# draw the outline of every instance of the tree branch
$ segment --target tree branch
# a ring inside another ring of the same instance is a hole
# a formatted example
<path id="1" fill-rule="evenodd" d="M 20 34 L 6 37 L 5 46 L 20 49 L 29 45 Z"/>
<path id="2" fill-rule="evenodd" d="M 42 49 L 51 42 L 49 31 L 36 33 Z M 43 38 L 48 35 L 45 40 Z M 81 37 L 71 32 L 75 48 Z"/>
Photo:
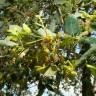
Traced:
<path id="1" fill-rule="evenodd" d="M 96 45 L 95 45 L 91 47 L 88 51 L 83 54 L 76 64 L 78 69 L 78 67 L 82 67 L 86 61 L 87 58 L 91 56 L 90 55 L 94 53 L 95 51 L 96 53 Z"/>

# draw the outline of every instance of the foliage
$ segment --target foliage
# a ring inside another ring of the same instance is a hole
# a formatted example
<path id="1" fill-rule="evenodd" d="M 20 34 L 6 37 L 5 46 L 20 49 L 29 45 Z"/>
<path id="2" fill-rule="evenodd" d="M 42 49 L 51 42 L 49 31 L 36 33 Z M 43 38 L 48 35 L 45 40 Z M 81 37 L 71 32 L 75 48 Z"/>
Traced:
<path id="1" fill-rule="evenodd" d="M 92 32 L 95 30 L 96 23 L 95 25 L 96 18 L 95 5 L 96 2 L 93 0 L 66 0 L 42 0 L 38 1 L 32 0 L 6 0 L 6 2 L 2 2 L 0 6 L 0 32 L 2 33 L 0 37 L 2 37 L 0 41 L 0 68 L 1 66 L 0 73 L 0 87 L 1 93 L 9 96 L 14 94 L 18 96 L 21 96 L 22 92 L 27 91 L 28 87 L 28 83 L 32 84 L 33 83 L 38 82 L 38 91 L 39 89 L 37 96 L 41 96 L 46 88 L 51 91 L 55 92 L 56 94 L 60 94 L 59 86 L 61 81 L 64 80 L 64 82 L 70 84 L 74 83 L 75 85 L 73 86 L 76 86 L 77 78 L 80 77 L 80 72 L 76 69 L 78 69 L 82 68 L 84 63 L 86 63 L 88 68 L 91 70 L 93 75 L 96 76 L 94 74 L 96 70 L 95 64 L 91 57 L 92 55 L 96 56 L 95 52 L 96 46 L 95 47 L 96 39 L 96 38 L 91 36 L 95 34 L 96 34 L 96 32 Z M 92 44 L 90 49 L 82 55 L 79 51 L 80 51 L 82 50 L 82 46 L 85 42 L 89 44 Z M 79 46 L 79 50 L 78 52 L 77 49 L 78 45 Z M 89 62 L 91 59 L 91 63 Z M 93 6 L 92 8 L 90 7 Z"/>

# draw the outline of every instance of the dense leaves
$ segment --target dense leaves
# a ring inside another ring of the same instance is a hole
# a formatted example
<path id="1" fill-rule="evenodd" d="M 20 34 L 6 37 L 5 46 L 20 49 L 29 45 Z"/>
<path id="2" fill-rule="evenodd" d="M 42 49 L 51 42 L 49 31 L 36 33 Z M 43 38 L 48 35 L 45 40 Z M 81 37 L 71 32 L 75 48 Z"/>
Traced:
<path id="1" fill-rule="evenodd" d="M 93 0 L 57 0 L 39 0 L 41 1 L 35 0 L 6 0 L 6 2 L 4 1 L 0 2 L 0 30 L 1 34 L 0 45 L 0 89 L 0 95 L 2 94 L 6 96 L 14 96 L 14 95 L 18 96 L 22 96 L 22 94 L 25 96 L 28 91 L 28 86 L 36 83 L 38 87 L 37 96 L 42 96 L 42 93 L 43 95 L 45 89 L 52 91 L 57 95 L 57 94 L 61 96 L 62 96 L 60 89 L 60 83 L 64 81 L 64 88 L 61 89 L 67 88 L 66 84 L 70 85 L 74 85 L 75 88 L 78 84 L 78 81 L 81 80 L 81 74 L 83 74 L 83 70 L 84 66 L 85 66 L 91 70 L 92 74 L 92 76 L 96 77 L 96 66 L 95 68 L 96 60 L 93 58 L 96 58 L 96 48 L 95 43 L 96 45 L 96 40 L 95 36 L 96 34 L 95 30 L 96 24 L 95 25 L 96 19 L 95 4 L 96 2 Z M 84 45 L 88 45 L 89 44 L 91 48 L 84 47 Z"/>

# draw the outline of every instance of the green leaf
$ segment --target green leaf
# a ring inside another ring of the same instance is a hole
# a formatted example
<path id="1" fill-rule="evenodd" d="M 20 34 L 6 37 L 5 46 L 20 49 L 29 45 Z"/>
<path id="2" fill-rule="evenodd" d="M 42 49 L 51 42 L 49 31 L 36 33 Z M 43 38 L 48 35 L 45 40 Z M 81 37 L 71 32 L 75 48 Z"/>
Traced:
<path id="1" fill-rule="evenodd" d="M 65 0 L 54 0 L 54 3 L 57 4 L 64 4 L 65 2 Z"/>
<path id="2" fill-rule="evenodd" d="M 96 0 L 91 0 L 95 2 L 96 2 Z"/>
<path id="3" fill-rule="evenodd" d="M 43 36 L 41 37 L 46 37 L 47 35 L 50 36 L 55 37 L 56 35 L 56 34 L 52 32 L 48 29 L 46 27 L 46 30 L 45 30 L 41 28 L 38 30 L 38 35 Z"/>
<path id="4" fill-rule="evenodd" d="M 24 33 L 30 34 L 31 32 L 31 28 L 30 30 L 29 26 L 24 23 L 23 25 L 23 29 L 25 32 Z"/>
<path id="5" fill-rule="evenodd" d="M 64 36 L 64 40 L 62 41 L 60 45 L 63 47 L 74 46 L 72 45 L 76 44 L 77 41 L 76 38 L 75 38 L 71 36 Z"/>
<path id="6" fill-rule="evenodd" d="M 5 0 L 0 0 L 0 4 L 5 4 Z"/>
<path id="7" fill-rule="evenodd" d="M 79 27 L 79 23 L 77 19 L 74 15 L 69 15 L 65 20 L 64 24 L 65 32 L 70 35 L 75 36 L 80 34 L 81 30 L 80 25 Z"/>
<path id="8" fill-rule="evenodd" d="M 91 69 L 96 70 L 96 67 L 88 64 L 86 66 Z"/>
<path id="9" fill-rule="evenodd" d="M 42 65 L 44 66 L 35 66 L 37 72 L 41 72 L 45 70 L 46 68 L 45 64 Z"/>
<path id="10" fill-rule="evenodd" d="M 94 37 L 81 37 L 80 40 L 80 42 L 87 42 L 93 44 L 95 44 L 96 42 L 96 38 Z"/>
<path id="11" fill-rule="evenodd" d="M 87 12 L 83 11 L 81 11 L 81 15 L 82 13 L 81 18 L 90 18 L 90 16 Z"/>
<path id="12" fill-rule="evenodd" d="M 10 47 L 18 45 L 18 44 L 14 42 L 9 40 L 10 39 L 3 39 L 5 40 L 0 40 L 0 45 L 3 46 L 10 46 Z"/>
<path id="13" fill-rule="evenodd" d="M 91 70 L 92 75 L 96 76 L 96 67 L 92 65 L 87 64 L 86 66 Z"/>
<path id="14" fill-rule="evenodd" d="M 13 35 L 17 36 L 21 33 L 19 32 L 22 32 L 22 27 L 21 27 L 17 25 L 10 25 L 9 28 L 10 29 L 6 32 L 9 32 Z"/>
<path id="15" fill-rule="evenodd" d="M 55 70 L 51 67 L 47 68 L 49 69 L 44 73 L 44 76 L 48 77 L 52 77 L 52 76 L 56 75 L 57 70 Z"/>
<path id="16" fill-rule="evenodd" d="M 21 37 L 23 37 L 31 34 L 31 29 L 28 27 L 29 26 L 24 23 L 22 27 L 21 27 L 17 25 L 11 25 L 9 26 L 9 30 L 7 32 L 11 33 L 11 36 L 17 36 L 17 39 Z"/>
<path id="17" fill-rule="evenodd" d="M 0 8 L 2 8 L 9 5 L 10 4 L 6 3 L 6 0 L 0 0 Z"/>
<path id="18" fill-rule="evenodd" d="M 26 55 L 29 50 L 30 49 L 25 49 L 24 51 L 20 53 L 19 57 L 22 58 Z"/>

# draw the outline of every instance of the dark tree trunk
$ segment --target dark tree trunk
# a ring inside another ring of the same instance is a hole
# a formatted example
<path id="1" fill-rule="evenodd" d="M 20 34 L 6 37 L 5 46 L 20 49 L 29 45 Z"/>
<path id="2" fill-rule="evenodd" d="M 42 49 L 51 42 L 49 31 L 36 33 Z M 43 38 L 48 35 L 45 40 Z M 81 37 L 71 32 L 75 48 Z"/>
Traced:
<path id="1" fill-rule="evenodd" d="M 82 70 L 82 79 L 81 77 L 82 85 L 82 96 L 94 96 L 93 92 L 93 88 L 91 82 L 91 73 L 89 69 L 87 68 L 85 64 L 86 64 L 86 59 L 85 62 L 81 65 L 83 65 Z M 90 44 L 88 43 L 84 43 L 82 47 L 80 54 L 81 53 L 82 56 L 90 47 Z"/>
<path id="2" fill-rule="evenodd" d="M 91 73 L 89 69 L 88 69 L 85 65 L 82 70 L 83 70 L 82 75 L 81 82 L 82 80 L 82 96 L 94 96 L 93 92 L 93 88 L 91 83 L 91 79 L 90 76 L 91 78 Z"/>
<path id="3" fill-rule="evenodd" d="M 94 77 L 93 88 L 93 90 L 94 96 L 96 96 L 96 77 Z"/>

